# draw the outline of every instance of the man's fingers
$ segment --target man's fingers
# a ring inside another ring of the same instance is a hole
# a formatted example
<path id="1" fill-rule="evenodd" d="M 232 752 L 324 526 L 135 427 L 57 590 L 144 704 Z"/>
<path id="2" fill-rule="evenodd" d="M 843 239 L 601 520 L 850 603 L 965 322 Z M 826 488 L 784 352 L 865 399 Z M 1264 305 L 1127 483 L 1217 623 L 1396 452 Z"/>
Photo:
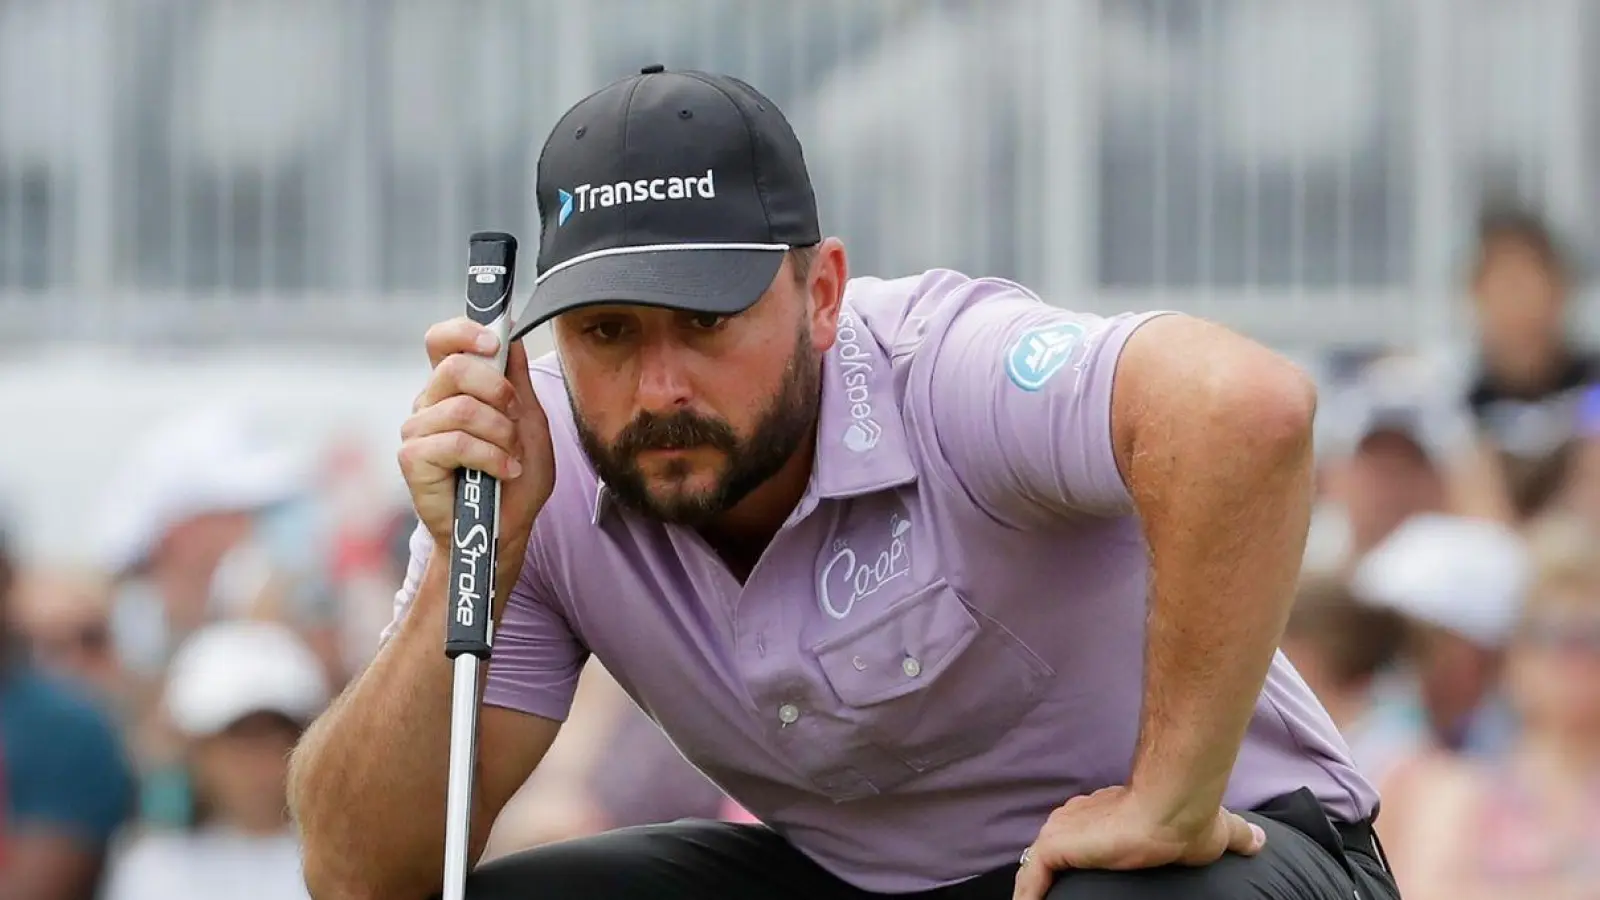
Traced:
<path id="1" fill-rule="evenodd" d="M 1259 852 L 1265 843 L 1266 837 L 1262 829 L 1235 813 L 1226 813 L 1229 832 L 1228 850 L 1241 855 L 1252 856 Z"/>
<path id="2" fill-rule="evenodd" d="M 504 480 L 511 480 L 521 473 L 520 463 L 504 450 L 464 432 L 457 431 L 429 435 L 405 442 L 399 453 L 400 466 L 409 483 L 433 481 L 440 477 L 453 477 L 455 470 L 462 467 L 475 469 Z"/>
<path id="3" fill-rule="evenodd" d="M 1053 874 L 1049 867 L 1039 860 L 1033 853 L 1029 858 L 1020 866 L 1014 884 L 1013 900 L 1043 900 L 1053 882 Z"/>
<path id="4" fill-rule="evenodd" d="M 515 454 L 518 448 L 516 427 L 511 418 L 499 410 L 469 395 L 460 394 L 423 408 L 406 420 L 401 429 L 402 440 L 408 441 L 431 435 L 459 431 L 492 444 L 510 454 Z"/>
<path id="5" fill-rule="evenodd" d="M 493 357 L 498 348 L 498 341 L 486 327 L 462 316 L 434 324 L 426 331 L 425 344 L 431 368 L 437 368 L 443 360 L 454 354 L 471 353 Z"/>
<path id="6" fill-rule="evenodd" d="M 471 354 L 458 353 L 444 358 L 435 368 L 433 375 L 414 404 L 414 411 L 420 411 L 454 395 L 465 394 L 504 412 L 509 412 L 516 392 L 506 373 L 496 370 L 493 359 Z"/>

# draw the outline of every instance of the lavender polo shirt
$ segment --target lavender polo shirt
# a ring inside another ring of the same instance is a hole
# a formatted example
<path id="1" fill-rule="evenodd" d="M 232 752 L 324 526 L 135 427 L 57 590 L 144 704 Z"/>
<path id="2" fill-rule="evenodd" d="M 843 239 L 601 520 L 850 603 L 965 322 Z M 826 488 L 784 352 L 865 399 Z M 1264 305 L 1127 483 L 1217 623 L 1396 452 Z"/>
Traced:
<path id="1" fill-rule="evenodd" d="M 559 720 L 567 717 L 582 664 L 592 652 L 686 757 L 732 797 L 835 875 L 870 892 L 930 889 L 1013 863 L 1053 809 L 1072 796 L 1128 781 L 1138 728 L 1148 573 L 1141 529 L 1113 456 L 1109 419 L 1113 372 L 1126 338 L 1155 314 L 1098 317 L 1055 309 L 1014 283 L 936 270 L 898 280 L 854 279 L 848 286 L 836 344 L 826 356 L 815 470 L 805 494 L 743 586 L 693 530 L 651 522 L 612 503 L 581 452 L 555 357 L 532 363 L 532 382 L 549 416 L 559 476 L 553 496 L 536 521 L 523 574 L 497 630 L 485 702 Z M 1225 798 L 1239 810 L 1306 786 L 1340 817 L 1357 820 L 1372 810 L 1376 792 L 1352 765 L 1347 746 L 1304 682 L 1280 653 L 1274 660 Z M 419 533 L 395 615 L 403 615 L 431 544 Z"/>

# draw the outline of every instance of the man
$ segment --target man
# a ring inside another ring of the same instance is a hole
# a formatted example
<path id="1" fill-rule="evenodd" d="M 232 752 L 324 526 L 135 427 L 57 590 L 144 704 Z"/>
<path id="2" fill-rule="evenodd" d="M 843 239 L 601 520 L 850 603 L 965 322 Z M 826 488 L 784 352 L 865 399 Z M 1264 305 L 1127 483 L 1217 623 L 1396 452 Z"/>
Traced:
<path id="1" fill-rule="evenodd" d="M 191 634 L 211 621 L 239 614 L 277 585 L 278 568 L 268 549 L 266 526 L 275 511 L 289 508 L 305 489 L 303 461 L 295 451 L 276 440 L 252 414 L 231 407 L 189 409 L 164 421 L 138 440 L 107 487 L 93 538 L 97 566 L 110 581 L 109 622 L 115 656 L 122 675 L 116 704 L 140 771 L 140 818 L 151 823 L 178 826 L 186 819 L 188 802 L 179 743 L 161 723 L 160 692 L 171 654 Z"/>
<path id="2" fill-rule="evenodd" d="M 115 701 L 123 678 L 111 643 L 104 591 L 83 572 L 35 568 L 13 584 L 9 600 L 12 626 L 28 646 L 33 661 L 43 670 L 64 676 L 85 686 L 109 704 Z"/>
<path id="3" fill-rule="evenodd" d="M 532 363 L 514 342 L 507 377 L 484 358 L 493 342 L 464 319 L 436 325 L 426 340 L 435 371 L 404 428 L 399 458 L 421 522 L 396 618 L 376 659 L 298 748 L 290 800 L 304 831 L 306 878 L 317 898 L 424 898 L 440 886 L 452 674 L 441 650 L 455 470 L 465 464 L 503 478 L 502 581 L 478 749 L 474 855 L 502 803 L 536 767 L 567 712 L 581 663 L 593 652 L 685 756 L 763 824 L 686 822 L 617 830 L 492 861 L 469 877 L 473 900 L 504 897 L 1043 898 L 1394 896 L 1369 839 L 1375 797 L 1316 701 L 1276 651 L 1304 546 L 1310 502 L 1313 388 L 1288 362 L 1222 329 L 1178 315 L 1095 317 L 1057 310 L 1016 285 L 939 270 L 897 280 L 850 279 L 841 241 L 822 237 L 800 144 L 775 104 L 736 78 L 650 67 L 583 100 L 560 120 L 541 154 L 537 193 L 543 232 L 534 294 L 515 334 L 551 319 L 558 352 Z"/>
<path id="4" fill-rule="evenodd" d="M 236 619 L 214 622 L 194 632 L 177 648 L 162 687 L 166 723 L 181 739 L 189 792 L 189 815 L 181 828 L 149 828 L 131 837 L 109 874 L 104 900 L 205 900 L 227 896 L 247 896 L 255 900 L 306 900 L 297 836 L 287 822 L 285 791 L 288 753 L 309 721 L 325 706 L 331 692 L 324 663 L 296 631 L 280 622 Z"/>
<path id="5" fill-rule="evenodd" d="M 87 688 L 45 672 L 29 659 L 21 641 L 11 631 L 10 593 L 17 580 L 15 561 L 8 555 L 4 535 L 0 533 L 0 799 L 0 898 L 27 898 L 31 900 L 89 900 L 97 894 L 113 840 L 133 812 L 135 791 L 132 770 L 110 716 L 91 700 Z"/>
<path id="6" fill-rule="evenodd" d="M 120 662 L 129 673 L 135 707 L 159 691 L 163 671 L 174 649 L 191 633 L 227 610 L 236 580 L 240 566 L 249 568 L 252 544 L 266 512 L 289 502 L 303 490 L 301 462 L 293 452 L 270 440 L 261 425 L 234 408 L 191 410 L 166 420 L 138 441 L 109 485 L 94 534 L 97 565 L 112 582 L 111 633 Z"/>
<path id="7" fill-rule="evenodd" d="M 1444 750 L 1473 757 L 1497 759 L 1513 740 L 1517 724 L 1501 693 L 1503 652 L 1514 634 L 1521 605 L 1532 580 L 1534 564 L 1523 536 L 1511 526 L 1491 520 L 1432 513 L 1413 516 L 1366 556 L 1352 574 L 1351 589 L 1363 602 L 1398 613 L 1407 621 L 1407 646 L 1403 652 L 1404 667 L 1378 685 L 1372 731 L 1386 733 L 1396 745 L 1410 744 L 1413 751 Z M 1362 769 L 1381 786 L 1393 759 L 1370 762 Z"/>
<path id="8" fill-rule="evenodd" d="M 1417 514 L 1443 511 L 1449 506 L 1452 484 L 1461 478 L 1472 447 L 1472 426 L 1466 413 L 1431 395 L 1429 372 L 1420 360 L 1399 355 L 1371 360 L 1335 391 L 1324 391 L 1317 422 L 1324 436 L 1321 447 L 1323 494 L 1313 514 L 1307 568 L 1347 573 L 1371 550 L 1408 519 Z"/>
<path id="9" fill-rule="evenodd" d="M 1478 220 L 1471 284 L 1478 327 L 1476 370 L 1465 397 L 1478 427 L 1480 448 L 1465 512 L 1519 522 L 1534 518 L 1548 507 L 1572 458 L 1574 413 L 1585 387 L 1600 381 L 1600 356 L 1577 346 L 1568 317 L 1575 272 L 1561 243 L 1540 217 L 1512 206 L 1489 204 Z"/>

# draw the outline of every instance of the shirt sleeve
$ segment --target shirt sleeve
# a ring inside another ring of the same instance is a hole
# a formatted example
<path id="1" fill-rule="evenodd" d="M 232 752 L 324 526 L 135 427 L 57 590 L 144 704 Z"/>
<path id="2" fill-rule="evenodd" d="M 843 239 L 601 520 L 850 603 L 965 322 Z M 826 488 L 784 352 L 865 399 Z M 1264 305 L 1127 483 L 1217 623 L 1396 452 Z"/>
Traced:
<path id="1" fill-rule="evenodd" d="M 971 302 L 950 318 L 936 344 L 934 360 L 928 372 L 927 403 L 939 449 L 959 485 L 988 514 L 1014 527 L 1031 527 L 1064 515 L 1125 516 L 1134 509 L 1115 455 L 1111 423 L 1112 395 L 1118 360 L 1125 343 L 1140 326 L 1164 312 L 1100 316 L 1058 309 L 1019 289 Z"/>
<path id="2" fill-rule="evenodd" d="M 486 704 L 509 708 L 561 722 L 569 715 L 579 676 L 589 655 L 542 576 L 537 532 L 530 543 L 522 573 L 492 634 L 493 649 L 484 690 Z M 396 593 L 393 618 L 380 639 L 385 642 L 393 635 L 414 600 L 433 549 L 433 539 L 419 523 L 410 540 L 410 558 L 402 585 Z"/>

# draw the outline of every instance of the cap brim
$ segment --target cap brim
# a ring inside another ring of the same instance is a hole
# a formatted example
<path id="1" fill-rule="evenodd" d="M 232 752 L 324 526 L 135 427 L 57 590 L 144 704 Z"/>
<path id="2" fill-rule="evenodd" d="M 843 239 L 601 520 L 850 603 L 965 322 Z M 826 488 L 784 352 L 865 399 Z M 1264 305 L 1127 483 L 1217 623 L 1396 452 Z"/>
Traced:
<path id="1" fill-rule="evenodd" d="M 755 303 L 769 287 L 783 263 L 784 251 L 775 249 L 674 249 L 619 253 L 597 256 L 552 272 L 539 283 L 516 321 L 512 338 L 519 338 L 550 318 L 581 307 L 603 304 L 630 304 L 726 315 L 741 312 Z"/>

